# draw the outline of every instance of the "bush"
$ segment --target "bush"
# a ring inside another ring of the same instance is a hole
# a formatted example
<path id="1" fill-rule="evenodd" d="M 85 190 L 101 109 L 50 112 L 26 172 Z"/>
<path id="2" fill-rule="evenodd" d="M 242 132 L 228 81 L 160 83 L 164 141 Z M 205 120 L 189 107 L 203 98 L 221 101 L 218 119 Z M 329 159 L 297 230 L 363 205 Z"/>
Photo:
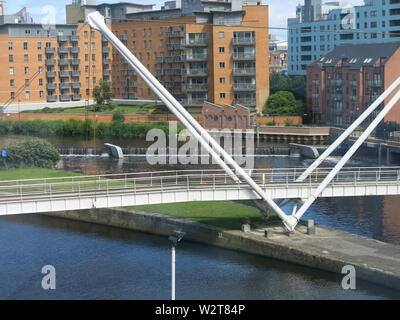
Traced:
<path id="1" fill-rule="evenodd" d="M 270 114 L 282 115 L 293 114 L 298 114 L 303 115 L 305 111 L 305 107 L 304 103 L 300 100 L 296 100 L 295 96 L 291 92 L 287 91 L 278 91 L 278 92 L 270 96 L 267 101 L 267 107 L 263 112 Z"/>
<path id="2" fill-rule="evenodd" d="M 7 147 L 8 153 L 8 158 L 2 160 L 2 166 L 17 168 L 30 167 L 53 168 L 59 159 L 60 157 L 58 152 L 53 145 L 46 141 L 38 140 L 24 140 L 24 141 L 12 144 Z"/>
<path id="3" fill-rule="evenodd" d="M 125 120 L 125 118 L 122 112 L 121 111 L 117 111 L 113 113 L 112 121 L 117 122 L 123 123 Z"/>

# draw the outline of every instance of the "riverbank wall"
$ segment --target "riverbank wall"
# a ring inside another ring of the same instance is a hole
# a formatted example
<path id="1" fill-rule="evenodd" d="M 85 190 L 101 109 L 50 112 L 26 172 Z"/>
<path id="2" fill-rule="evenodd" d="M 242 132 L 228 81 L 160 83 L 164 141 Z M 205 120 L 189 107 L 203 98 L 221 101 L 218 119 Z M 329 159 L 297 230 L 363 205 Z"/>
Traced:
<path id="1" fill-rule="evenodd" d="M 316 235 L 307 235 L 306 227 L 300 225 L 294 235 L 289 236 L 283 232 L 283 228 L 279 226 L 270 227 L 267 231 L 268 237 L 265 237 L 266 229 L 255 229 L 250 232 L 244 232 L 237 230 L 226 230 L 187 220 L 154 213 L 150 213 L 136 210 L 119 208 L 120 209 L 96 209 L 81 211 L 58 212 L 47 214 L 51 216 L 93 223 L 122 228 L 164 236 L 169 236 L 174 230 L 180 230 L 186 233 L 185 239 L 191 241 L 276 259 L 318 269 L 340 274 L 344 266 L 351 265 L 355 267 L 357 279 L 361 279 L 377 284 L 400 290 L 400 246 L 390 244 L 328 228 L 318 226 Z"/>

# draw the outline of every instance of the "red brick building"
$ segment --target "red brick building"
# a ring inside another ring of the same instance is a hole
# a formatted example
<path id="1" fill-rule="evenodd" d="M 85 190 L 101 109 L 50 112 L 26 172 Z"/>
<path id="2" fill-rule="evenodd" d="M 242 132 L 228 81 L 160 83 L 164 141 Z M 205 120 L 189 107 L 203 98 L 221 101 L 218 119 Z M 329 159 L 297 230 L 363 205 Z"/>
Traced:
<path id="1" fill-rule="evenodd" d="M 225 105 L 215 104 L 208 102 L 204 102 L 202 110 L 203 118 L 203 127 L 206 129 L 239 129 L 243 130 L 247 129 L 251 127 L 251 123 L 254 118 L 254 114 L 247 108 L 241 105 L 231 106 L 233 105 Z"/>
<path id="2" fill-rule="evenodd" d="M 309 111 L 312 111 L 314 123 L 319 124 L 341 126 L 347 126 L 351 123 L 367 108 L 376 100 L 383 91 L 387 89 L 400 74 L 399 66 L 400 62 L 400 43 L 372 43 L 366 44 L 340 45 L 307 67 L 307 104 Z M 385 117 L 385 121 L 391 121 L 400 123 L 400 103 L 398 103 L 390 113 Z M 367 121 L 371 121 L 382 108 L 384 104 L 381 105 Z M 392 95 L 383 102 L 388 103 Z"/>

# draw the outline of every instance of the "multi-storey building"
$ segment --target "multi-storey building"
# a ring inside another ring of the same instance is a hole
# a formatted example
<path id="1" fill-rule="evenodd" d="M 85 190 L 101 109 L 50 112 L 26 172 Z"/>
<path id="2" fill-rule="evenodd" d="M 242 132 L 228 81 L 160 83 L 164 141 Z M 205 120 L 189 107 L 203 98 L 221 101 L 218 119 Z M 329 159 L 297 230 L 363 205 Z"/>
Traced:
<path id="1" fill-rule="evenodd" d="M 307 64 L 308 65 L 323 55 L 334 49 L 338 44 L 349 44 L 391 42 L 400 40 L 400 0 L 364 0 L 364 5 L 351 7 L 344 5 L 339 2 L 328 2 L 323 5 L 322 0 L 307 0 L 304 5 L 297 8 L 296 18 L 292 18 L 288 20 L 288 41 L 289 75 L 306 75 Z"/>
<path id="2" fill-rule="evenodd" d="M 347 126 L 365 111 L 399 76 L 398 66 L 400 62 L 400 41 L 391 43 L 340 45 L 335 49 L 307 67 L 307 106 L 314 116 L 314 123 L 328 125 Z M 383 120 L 400 123 L 400 103 L 397 103 L 389 114 Z M 366 122 L 370 122 L 390 99 L 394 95 L 390 95 L 384 102 L 371 116 Z"/>
<path id="3" fill-rule="evenodd" d="M 0 67 L 0 72 L 3 76 L 0 82 L 0 102 L 2 106 L 20 103 L 70 101 L 78 101 L 87 99 L 91 97 L 93 87 L 97 85 L 103 78 L 103 64 L 102 37 L 96 32 L 91 31 L 87 25 L 80 24 L 76 25 L 56 25 L 48 28 L 40 24 L 14 23 L 0 25 L 0 59 L 2 63 Z"/>
<path id="4" fill-rule="evenodd" d="M 111 25 L 113 31 L 151 72 L 170 90 L 173 95 L 192 111 L 199 111 L 205 100 L 218 104 L 242 104 L 247 107 L 262 110 L 269 93 L 268 64 L 268 53 L 268 7 L 256 3 L 243 6 L 241 2 L 235 0 L 221 3 L 217 1 L 198 1 L 198 5 L 192 5 L 190 13 L 186 4 L 167 4 L 172 8 L 128 14 L 126 19 L 133 20 L 121 23 L 115 23 Z M 122 98 L 156 99 L 147 86 L 130 68 L 124 59 L 114 51 L 112 68 L 114 97 Z M 204 10 L 204 5 L 215 6 L 214 10 Z"/>
<path id="5" fill-rule="evenodd" d="M 270 73 L 274 72 L 278 73 L 287 74 L 288 61 L 287 58 L 287 41 L 280 41 L 275 37 L 277 36 L 270 35 L 269 42 L 269 49 L 270 53 L 269 58 L 269 63 Z"/>

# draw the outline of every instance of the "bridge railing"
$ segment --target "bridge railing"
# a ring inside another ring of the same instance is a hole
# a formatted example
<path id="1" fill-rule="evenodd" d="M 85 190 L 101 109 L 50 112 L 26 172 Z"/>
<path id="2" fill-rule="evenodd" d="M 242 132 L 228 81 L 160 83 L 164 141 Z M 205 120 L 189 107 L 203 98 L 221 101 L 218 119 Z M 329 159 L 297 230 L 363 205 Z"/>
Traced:
<path id="1" fill-rule="evenodd" d="M 215 189 L 219 188 L 232 189 L 249 189 L 248 185 L 243 183 L 237 183 L 228 175 L 221 170 L 184 170 L 182 171 L 167 171 L 89 176 L 82 176 L 58 178 L 35 179 L 0 181 L 0 202 L 19 202 L 33 199 L 79 197 L 91 197 L 95 195 L 106 195 L 128 193 L 141 193 L 160 192 L 178 190 L 195 190 L 201 188 Z M 266 188 L 273 188 L 279 186 L 289 187 L 290 186 L 300 187 L 318 185 L 326 176 L 329 172 L 329 168 L 323 168 L 316 170 L 303 182 L 296 182 L 297 177 L 302 173 L 302 168 L 285 168 L 281 169 L 262 169 L 250 170 L 250 174 L 258 184 Z M 333 185 L 353 184 L 392 183 L 400 184 L 400 167 L 381 167 L 379 168 L 347 168 L 339 173 L 331 183 Z"/>

